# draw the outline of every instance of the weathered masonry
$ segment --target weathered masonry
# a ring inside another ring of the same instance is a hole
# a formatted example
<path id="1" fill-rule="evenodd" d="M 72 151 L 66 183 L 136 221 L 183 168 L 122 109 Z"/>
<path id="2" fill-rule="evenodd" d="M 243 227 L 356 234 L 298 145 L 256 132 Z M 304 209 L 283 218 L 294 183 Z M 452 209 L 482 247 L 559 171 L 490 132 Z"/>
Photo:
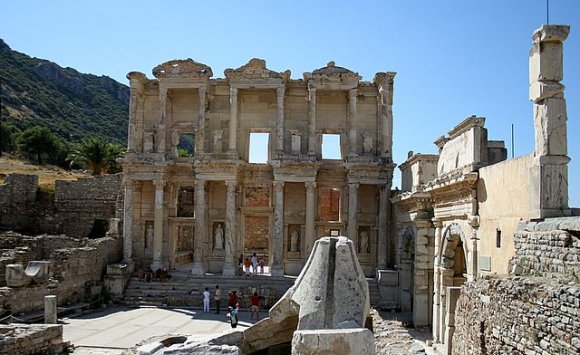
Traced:
<path id="1" fill-rule="evenodd" d="M 290 79 L 290 70 L 280 73 L 268 69 L 264 60 L 253 59 L 238 69 L 226 69 L 224 79 L 211 79 L 213 73 L 209 66 L 187 59 L 166 62 L 152 69 L 156 80 L 137 72 L 130 72 L 131 94 L 128 151 L 123 162 L 125 175 L 124 242 L 124 259 L 138 266 L 171 267 L 193 261 L 193 274 L 202 275 L 206 272 L 234 275 L 239 254 L 255 253 L 267 260 L 272 275 L 298 275 L 316 240 L 327 235 L 346 235 L 356 243 L 359 260 L 366 275 L 371 276 L 394 262 L 394 252 L 388 239 L 389 207 L 393 168 L 392 157 L 392 134 L 393 72 L 378 72 L 372 81 L 362 81 L 358 74 L 333 63 L 303 75 L 303 79 Z M 268 157 L 255 162 L 252 155 L 260 138 L 266 143 L 260 148 Z"/>

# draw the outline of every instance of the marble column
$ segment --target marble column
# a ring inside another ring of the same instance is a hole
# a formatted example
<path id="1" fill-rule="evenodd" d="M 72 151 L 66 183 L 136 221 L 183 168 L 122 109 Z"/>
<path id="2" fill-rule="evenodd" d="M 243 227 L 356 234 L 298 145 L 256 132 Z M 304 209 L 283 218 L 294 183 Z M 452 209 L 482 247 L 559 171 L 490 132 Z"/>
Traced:
<path id="1" fill-rule="evenodd" d="M 168 252 L 166 253 L 168 257 L 168 267 L 170 270 L 175 268 L 175 258 L 177 249 L 178 235 L 176 228 L 172 225 L 173 223 L 169 222 L 166 228 L 165 234 L 169 237 L 168 246 Z M 178 199 L 179 185 L 174 183 L 169 183 L 167 191 L 168 211 L 168 216 L 170 220 L 177 216 L 177 209 Z"/>
<path id="2" fill-rule="evenodd" d="M 359 183 L 349 183 L 349 193 L 348 216 L 348 222 L 347 237 L 352 240 L 355 244 L 357 251 L 358 249 L 358 244 L 357 221 L 358 197 L 358 193 Z"/>
<path id="3" fill-rule="evenodd" d="M 378 239 L 377 262 L 377 266 L 379 270 L 383 270 L 387 268 L 387 255 L 388 251 L 387 245 L 388 239 L 387 230 L 388 208 L 389 190 L 387 184 L 378 184 L 379 190 L 379 194 Z"/>
<path id="4" fill-rule="evenodd" d="M 316 239 L 315 221 L 316 207 L 316 182 L 305 182 L 306 193 L 305 224 L 305 252 L 304 254 L 307 258 L 310 254 Z"/>
<path id="5" fill-rule="evenodd" d="M 379 136 L 380 142 L 379 147 L 379 151 L 382 156 L 388 157 L 392 157 L 392 145 L 393 123 L 393 113 L 392 109 L 393 101 L 393 97 L 394 79 L 395 73 L 391 72 L 387 72 L 382 82 L 379 86 L 379 94 L 377 98 L 379 121 Z"/>
<path id="6" fill-rule="evenodd" d="M 349 151 L 349 155 L 356 155 L 357 143 L 356 116 L 357 118 L 357 89 L 349 89 L 349 100 L 348 123 Z"/>
<path id="7" fill-rule="evenodd" d="M 284 230 L 284 181 L 273 181 L 274 195 L 274 220 L 271 253 L 270 268 L 272 276 L 283 276 L 284 272 L 282 262 L 283 236 Z"/>
<path id="8" fill-rule="evenodd" d="M 162 259 L 163 234 L 164 212 L 164 194 L 165 180 L 152 180 L 155 187 L 154 219 L 154 229 L 153 252 L 153 262 L 151 268 L 155 271 L 163 266 Z"/>
<path id="9" fill-rule="evenodd" d="M 194 260 L 192 274 L 201 276 L 205 275 L 203 257 L 203 250 L 204 240 L 206 236 L 206 213 L 205 192 L 206 180 L 197 180 L 195 183 L 195 195 L 194 199 L 195 207 L 195 223 L 194 246 Z"/>
<path id="10" fill-rule="evenodd" d="M 284 138 L 285 128 L 284 105 L 285 87 L 279 87 L 276 89 L 277 99 L 277 114 L 276 137 L 276 150 L 281 153 L 284 151 Z"/>
<path id="11" fill-rule="evenodd" d="M 157 153 L 165 153 L 166 130 L 167 118 L 167 87 L 160 87 L 159 91 L 160 109 L 160 119 L 159 123 L 157 127 L 155 140 L 156 148 Z"/>
<path id="12" fill-rule="evenodd" d="M 206 107 L 206 86 L 202 86 L 198 88 L 199 108 L 198 107 L 197 127 L 197 132 L 195 138 L 196 153 L 205 153 L 205 145 Z"/>
<path id="13" fill-rule="evenodd" d="M 317 151 L 316 121 L 317 111 L 316 88 L 310 87 L 308 91 L 308 155 L 315 156 Z"/>
<path id="14" fill-rule="evenodd" d="M 124 188 L 125 192 L 124 197 L 123 225 L 123 261 L 128 264 L 132 264 L 132 252 L 133 244 L 132 246 L 133 230 L 133 200 L 134 184 L 132 180 L 124 180 Z"/>
<path id="15" fill-rule="evenodd" d="M 127 147 L 127 152 L 135 153 L 136 128 L 137 111 L 139 96 L 135 91 L 135 90 L 132 86 L 131 89 L 130 101 L 129 114 L 128 134 Z"/>
<path id="16" fill-rule="evenodd" d="M 237 139 L 238 117 L 238 99 L 237 95 L 239 89 L 231 87 L 230 90 L 230 112 L 229 135 L 229 152 L 237 154 Z"/>
<path id="17" fill-rule="evenodd" d="M 236 224 L 236 187 L 237 183 L 234 181 L 226 181 L 225 183 L 227 188 L 226 203 L 225 239 L 225 256 L 223 272 L 223 276 L 234 276 L 236 272 L 236 265 L 234 251 L 236 248 L 235 242 Z"/>
<path id="18" fill-rule="evenodd" d="M 433 332 L 432 330 L 434 342 L 440 342 L 442 338 L 439 327 L 440 317 L 441 288 L 441 276 L 439 264 L 439 248 L 440 242 L 442 235 L 442 228 L 443 226 L 440 220 L 433 219 L 434 226 L 436 227 L 435 234 L 435 241 L 434 270 L 434 284 L 433 291 L 434 289 L 433 302 L 433 316 L 432 320 Z"/>

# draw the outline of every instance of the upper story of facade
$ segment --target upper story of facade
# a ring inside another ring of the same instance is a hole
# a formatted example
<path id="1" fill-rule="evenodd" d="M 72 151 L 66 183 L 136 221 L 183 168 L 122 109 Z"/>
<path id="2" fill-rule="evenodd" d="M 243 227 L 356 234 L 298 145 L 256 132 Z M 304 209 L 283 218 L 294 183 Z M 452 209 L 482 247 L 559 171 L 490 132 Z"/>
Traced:
<path id="1" fill-rule="evenodd" d="M 127 75 L 131 88 L 131 97 L 127 161 L 170 162 L 251 161 L 252 145 L 261 137 L 262 151 L 267 150 L 267 162 L 273 165 L 289 162 L 307 162 L 392 164 L 392 113 L 394 72 L 378 72 L 371 82 L 362 80 L 357 73 L 330 63 L 326 66 L 303 75 L 303 79 L 290 79 L 290 71 L 276 72 L 268 69 L 264 60 L 254 59 L 237 69 L 226 69 L 224 79 L 212 79 L 213 73 L 209 66 L 188 59 L 168 61 L 153 68 L 154 79 L 149 79 L 142 73 L 132 72 Z"/>

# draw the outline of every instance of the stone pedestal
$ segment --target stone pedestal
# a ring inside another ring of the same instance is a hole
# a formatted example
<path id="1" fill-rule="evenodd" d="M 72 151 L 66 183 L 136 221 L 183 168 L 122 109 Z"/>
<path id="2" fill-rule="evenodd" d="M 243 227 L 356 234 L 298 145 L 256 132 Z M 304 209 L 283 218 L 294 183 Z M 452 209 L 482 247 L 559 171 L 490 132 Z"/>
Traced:
<path id="1" fill-rule="evenodd" d="M 57 296 L 53 295 L 48 295 L 44 297 L 44 316 L 45 324 L 57 324 Z"/>
<path id="2" fill-rule="evenodd" d="M 292 342 L 292 354 L 297 355 L 331 354 L 336 355 L 348 355 L 352 354 L 363 355 L 368 355 L 375 354 L 374 338 L 372 332 L 365 328 L 356 328 L 352 329 L 333 329 L 311 330 L 302 330 L 294 332 Z"/>

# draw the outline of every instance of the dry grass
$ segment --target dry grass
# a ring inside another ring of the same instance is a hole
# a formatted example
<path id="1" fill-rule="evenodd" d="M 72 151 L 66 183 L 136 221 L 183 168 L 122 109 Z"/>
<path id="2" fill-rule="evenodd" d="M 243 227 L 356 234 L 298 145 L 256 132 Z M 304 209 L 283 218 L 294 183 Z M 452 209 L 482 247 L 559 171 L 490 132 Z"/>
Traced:
<path id="1" fill-rule="evenodd" d="M 55 166 L 49 165 L 38 166 L 6 155 L 3 152 L 3 156 L 0 159 L 0 184 L 4 182 L 6 176 L 13 173 L 39 175 L 39 186 L 43 189 L 50 190 L 54 190 L 55 180 L 76 180 L 79 178 L 89 176 L 89 174 L 76 171 L 67 171 L 61 168 Z"/>

